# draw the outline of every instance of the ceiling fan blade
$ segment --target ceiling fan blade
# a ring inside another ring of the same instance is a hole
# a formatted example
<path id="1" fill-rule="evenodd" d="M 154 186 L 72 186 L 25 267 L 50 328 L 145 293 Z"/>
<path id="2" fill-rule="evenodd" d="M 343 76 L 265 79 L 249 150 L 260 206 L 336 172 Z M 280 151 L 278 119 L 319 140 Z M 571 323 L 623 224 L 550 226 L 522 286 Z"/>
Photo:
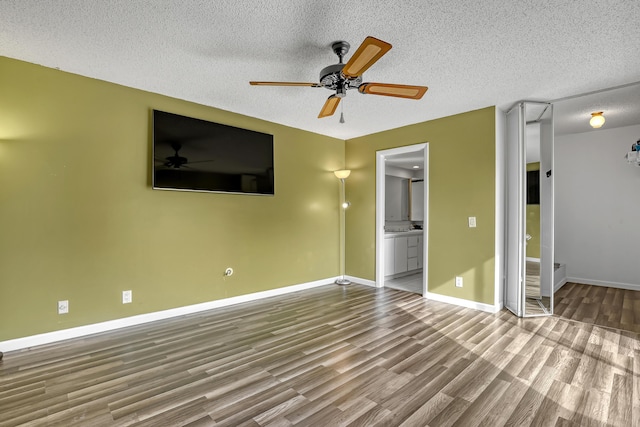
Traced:
<path id="1" fill-rule="evenodd" d="M 215 162 L 217 160 L 213 159 L 209 159 L 211 160 L 204 160 L 192 161 L 188 161 L 188 164 L 205 163 L 211 162 Z"/>
<path id="2" fill-rule="evenodd" d="M 392 45 L 388 43 L 370 36 L 368 36 L 359 47 L 342 69 L 342 73 L 347 77 L 354 78 L 360 76 L 386 53 L 391 49 Z"/>
<path id="3" fill-rule="evenodd" d="M 424 86 L 401 85 L 397 84 L 373 83 L 362 83 L 358 88 L 359 92 L 365 94 L 370 94 L 396 97 L 412 99 L 421 99 L 428 89 L 428 87 Z"/>
<path id="4" fill-rule="evenodd" d="M 319 83 L 296 82 L 284 82 L 262 81 L 249 81 L 250 85 L 261 86 L 293 86 L 316 87 L 321 87 Z"/>
<path id="5" fill-rule="evenodd" d="M 318 117 L 321 118 L 333 115 L 336 110 L 341 98 L 334 94 L 334 95 L 329 96 L 322 109 Z"/>

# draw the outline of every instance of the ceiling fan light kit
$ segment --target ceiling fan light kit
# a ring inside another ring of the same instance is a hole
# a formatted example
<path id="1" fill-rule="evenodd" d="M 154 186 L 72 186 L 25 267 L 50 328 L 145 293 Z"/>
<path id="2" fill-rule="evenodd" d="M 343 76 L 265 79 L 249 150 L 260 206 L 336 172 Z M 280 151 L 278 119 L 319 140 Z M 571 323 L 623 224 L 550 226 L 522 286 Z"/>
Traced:
<path id="1" fill-rule="evenodd" d="M 346 64 L 343 64 L 343 59 L 350 49 L 350 44 L 345 41 L 337 41 L 332 44 L 332 49 L 339 59 L 339 63 L 327 66 L 321 70 L 319 77 L 319 83 L 291 82 L 249 81 L 252 86 L 289 86 L 322 87 L 336 92 L 328 98 L 321 110 L 318 118 L 328 117 L 334 114 L 341 99 L 346 96 L 347 90 L 356 89 L 362 94 L 367 94 L 396 97 L 408 99 L 421 99 L 428 89 L 426 86 L 417 86 L 382 83 L 363 83 L 362 75 L 367 70 L 385 54 L 391 49 L 392 45 L 376 38 L 369 36 L 362 43 Z M 344 123 L 342 117 L 340 122 Z"/>

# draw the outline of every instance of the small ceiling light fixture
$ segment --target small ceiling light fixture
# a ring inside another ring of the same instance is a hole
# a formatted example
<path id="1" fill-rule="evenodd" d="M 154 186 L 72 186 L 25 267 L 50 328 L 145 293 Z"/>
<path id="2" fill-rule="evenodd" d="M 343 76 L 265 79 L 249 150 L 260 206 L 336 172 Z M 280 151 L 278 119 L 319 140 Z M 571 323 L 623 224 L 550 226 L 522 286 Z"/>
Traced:
<path id="1" fill-rule="evenodd" d="M 593 128 L 597 129 L 603 126 L 605 122 L 605 118 L 602 111 L 598 112 L 595 112 L 591 113 L 591 118 L 589 122 L 589 123 Z"/>
<path id="2" fill-rule="evenodd" d="M 415 165 L 411 168 L 415 169 L 419 169 L 421 167 L 417 165 Z"/>

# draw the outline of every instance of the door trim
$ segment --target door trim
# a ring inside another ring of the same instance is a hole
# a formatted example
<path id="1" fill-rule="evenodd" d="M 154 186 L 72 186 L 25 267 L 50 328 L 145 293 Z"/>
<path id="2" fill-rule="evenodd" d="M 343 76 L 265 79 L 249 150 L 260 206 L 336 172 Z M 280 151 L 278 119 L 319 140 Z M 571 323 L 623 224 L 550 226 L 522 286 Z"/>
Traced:
<path id="1" fill-rule="evenodd" d="M 429 220 L 429 211 L 428 207 L 429 201 L 429 142 L 377 151 L 376 154 L 376 277 L 376 287 L 383 287 L 385 274 L 384 270 L 385 260 L 384 252 L 385 200 L 385 189 L 386 157 L 394 155 L 422 151 L 424 159 L 424 208 L 423 231 L 423 277 L 422 296 L 426 295 L 428 291 L 428 254 Z"/>

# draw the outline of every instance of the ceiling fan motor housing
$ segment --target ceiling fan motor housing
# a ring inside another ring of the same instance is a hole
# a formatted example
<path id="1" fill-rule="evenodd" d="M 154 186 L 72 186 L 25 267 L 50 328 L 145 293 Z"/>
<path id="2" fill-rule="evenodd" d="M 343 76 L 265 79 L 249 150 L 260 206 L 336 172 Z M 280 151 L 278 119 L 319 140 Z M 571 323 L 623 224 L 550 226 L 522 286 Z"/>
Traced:
<path id="1" fill-rule="evenodd" d="M 343 61 L 343 57 L 349 52 L 350 44 L 345 41 L 337 41 L 332 44 L 332 49 L 339 59 L 339 63 L 323 68 L 320 73 L 320 85 L 332 91 L 336 91 L 336 95 L 340 98 L 346 96 L 346 90 L 353 88 L 357 88 L 362 82 L 362 75 L 355 78 L 348 78 L 341 73 L 344 66 Z"/>
<path id="2" fill-rule="evenodd" d="M 343 75 L 342 71 L 344 64 L 340 63 L 338 64 L 331 65 L 322 69 L 320 73 L 320 85 L 330 90 L 337 91 L 338 96 L 346 94 L 346 90 L 358 87 L 362 82 L 362 75 L 355 78 L 348 78 Z"/>

